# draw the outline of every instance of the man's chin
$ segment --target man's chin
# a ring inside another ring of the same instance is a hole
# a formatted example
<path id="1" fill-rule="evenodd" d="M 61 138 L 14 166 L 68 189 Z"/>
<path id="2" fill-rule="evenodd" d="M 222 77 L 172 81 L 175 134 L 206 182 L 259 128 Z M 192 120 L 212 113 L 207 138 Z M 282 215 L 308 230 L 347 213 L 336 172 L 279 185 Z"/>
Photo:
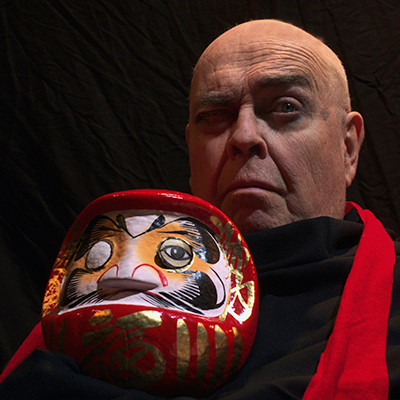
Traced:
<path id="1" fill-rule="evenodd" d="M 283 218 L 276 217 L 278 215 L 272 215 L 262 210 L 251 210 L 241 209 L 238 210 L 230 216 L 231 219 L 242 234 L 260 231 L 274 228 L 291 222 L 292 221 L 287 221 Z"/>
<path id="2" fill-rule="evenodd" d="M 292 222 L 289 214 L 285 208 L 284 200 L 280 197 L 276 197 L 276 193 L 262 192 L 261 191 L 255 194 L 244 196 L 240 196 L 236 193 L 232 195 L 228 194 L 222 203 L 220 208 L 234 223 L 242 234 L 264 230 L 274 228 Z"/>

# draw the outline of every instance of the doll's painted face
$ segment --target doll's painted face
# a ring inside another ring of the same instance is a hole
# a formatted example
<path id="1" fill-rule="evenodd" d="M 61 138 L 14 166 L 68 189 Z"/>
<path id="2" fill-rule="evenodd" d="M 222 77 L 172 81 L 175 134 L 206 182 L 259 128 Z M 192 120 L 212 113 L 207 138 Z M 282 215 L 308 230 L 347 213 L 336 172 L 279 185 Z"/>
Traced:
<path id="1" fill-rule="evenodd" d="M 216 317 L 224 312 L 228 304 L 230 287 L 230 270 L 224 255 L 210 230 L 199 221 L 186 215 L 170 212 L 152 211 L 142 215 L 133 212 L 126 211 L 108 213 L 94 218 L 85 229 L 75 256 L 68 266 L 66 275 L 63 282 L 60 306 L 60 313 L 91 305 L 115 304 L 140 305 L 177 310 L 209 317 Z"/>
<path id="2" fill-rule="evenodd" d="M 203 200 L 182 193 L 147 189 L 109 194 L 97 199 L 83 210 L 69 231 L 61 247 L 51 273 L 43 302 L 42 330 L 47 349 L 69 355 L 76 361 L 83 373 L 121 387 L 139 389 L 158 396 L 205 396 L 218 388 L 240 370 L 250 351 L 256 330 L 258 314 L 258 293 L 257 274 L 248 249 L 240 233 L 226 216 Z"/>

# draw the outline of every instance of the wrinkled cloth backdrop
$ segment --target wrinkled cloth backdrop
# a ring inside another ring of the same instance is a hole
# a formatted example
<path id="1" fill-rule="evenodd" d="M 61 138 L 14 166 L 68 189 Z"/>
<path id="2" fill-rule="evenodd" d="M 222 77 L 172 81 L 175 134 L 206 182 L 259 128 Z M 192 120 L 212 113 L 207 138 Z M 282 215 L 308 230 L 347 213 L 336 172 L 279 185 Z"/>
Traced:
<path id="1" fill-rule="evenodd" d="M 192 69 L 200 54 L 213 39 L 230 27 L 250 19 L 275 18 L 293 23 L 322 38 L 342 59 L 347 69 L 354 108 L 364 114 L 366 125 L 366 140 L 363 146 L 357 178 L 348 194 L 348 198 L 373 211 L 387 227 L 399 234 L 400 192 L 400 4 L 398 0 L 134 0 L 75 0 L 57 1 L 35 0 L 2 0 L 0 26 L 0 172 L 1 186 L 0 221 L 0 364 L 5 364 L 39 319 L 42 298 L 49 273 L 64 236 L 78 214 L 89 202 L 106 193 L 137 188 L 163 188 L 189 192 L 188 156 L 184 136 L 188 113 L 187 101 Z"/>

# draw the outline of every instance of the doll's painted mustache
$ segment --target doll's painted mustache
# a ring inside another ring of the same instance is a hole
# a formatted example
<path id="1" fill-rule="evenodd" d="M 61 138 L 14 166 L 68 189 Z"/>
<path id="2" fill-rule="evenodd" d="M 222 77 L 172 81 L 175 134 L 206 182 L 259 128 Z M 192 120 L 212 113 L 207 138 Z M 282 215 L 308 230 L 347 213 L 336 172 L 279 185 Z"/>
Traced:
<path id="1" fill-rule="evenodd" d="M 161 291 L 154 293 L 149 290 L 135 289 L 134 283 L 127 284 L 125 288 L 123 282 L 115 288 L 98 287 L 98 289 L 86 294 L 80 294 L 77 289 L 80 279 L 84 275 L 90 274 L 88 271 L 78 268 L 70 275 L 68 283 L 68 289 L 62 305 L 68 309 L 74 308 L 78 306 L 85 306 L 93 304 L 98 304 L 105 301 L 111 301 L 132 296 L 139 296 L 151 306 L 156 307 L 181 310 L 198 314 L 203 315 L 203 311 L 216 309 L 226 302 L 226 294 L 225 290 L 221 301 L 217 302 L 218 295 L 217 290 L 213 282 L 207 274 L 201 271 L 190 270 L 179 273 L 180 277 L 183 281 L 182 285 L 179 289 L 170 291 Z M 220 278 L 211 268 L 209 272 L 213 272 L 221 283 L 221 287 L 224 288 Z"/>

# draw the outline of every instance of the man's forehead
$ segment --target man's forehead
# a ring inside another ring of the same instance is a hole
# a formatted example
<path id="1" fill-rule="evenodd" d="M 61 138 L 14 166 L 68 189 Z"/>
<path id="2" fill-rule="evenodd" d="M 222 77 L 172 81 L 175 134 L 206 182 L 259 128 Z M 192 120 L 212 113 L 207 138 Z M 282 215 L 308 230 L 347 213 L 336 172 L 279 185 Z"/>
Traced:
<path id="1" fill-rule="evenodd" d="M 263 20 L 242 24 L 226 32 L 215 40 L 204 52 L 195 68 L 192 86 L 192 94 L 196 91 L 200 94 L 220 90 L 221 79 L 229 86 L 244 86 L 246 78 L 250 80 L 249 85 L 253 82 L 264 84 L 281 84 L 284 75 L 292 80 L 291 84 L 302 84 L 324 91 L 331 80 L 331 69 L 341 69 L 341 64 L 336 55 L 324 44 L 313 36 L 294 26 L 277 21 Z"/>
<path id="2" fill-rule="evenodd" d="M 217 86 L 227 84 L 231 86 L 235 84 L 242 85 L 248 82 L 249 85 L 274 86 L 286 84 L 295 84 L 311 88 L 321 86 L 322 81 L 327 79 L 327 65 L 321 57 L 308 48 L 292 46 L 287 44 L 278 45 L 275 43 L 267 48 L 260 43 L 256 44 L 261 47 L 256 51 L 250 52 L 246 49 L 242 52 L 238 50 L 234 52 L 226 53 L 220 51 L 205 55 L 196 68 L 193 84 L 201 91 L 209 91 L 217 89 Z"/>
<path id="3" fill-rule="evenodd" d="M 291 88 L 296 87 L 313 92 L 320 86 L 313 75 L 307 71 L 288 68 L 283 69 L 267 70 L 260 69 L 249 73 L 244 72 L 240 74 L 242 78 L 232 75 L 232 79 L 226 78 L 219 80 L 217 72 L 207 79 L 202 79 L 195 89 L 193 88 L 191 99 L 192 111 L 205 106 L 228 106 L 240 100 L 248 94 L 254 94 L 259 90 L 275 88 L 281 88 L 285 90 Z"/>

